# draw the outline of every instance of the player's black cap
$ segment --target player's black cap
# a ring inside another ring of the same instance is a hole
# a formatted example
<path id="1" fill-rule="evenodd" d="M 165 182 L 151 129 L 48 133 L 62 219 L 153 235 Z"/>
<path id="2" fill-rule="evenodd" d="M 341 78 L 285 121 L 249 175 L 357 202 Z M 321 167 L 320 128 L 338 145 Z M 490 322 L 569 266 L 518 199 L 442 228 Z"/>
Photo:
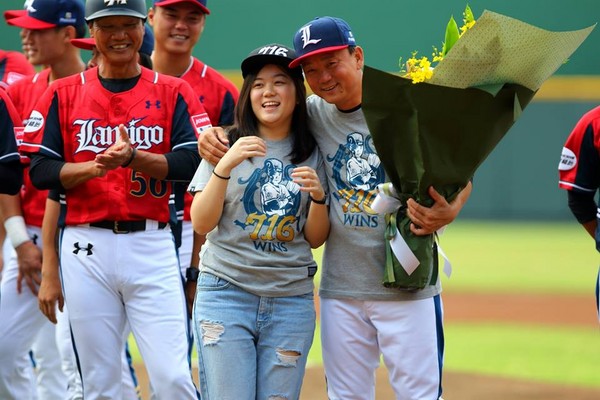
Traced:
<path id="1" fill-rule="evenodd" d="M 249 73 L 256 73 L 265 65 L 270 64 L 274 64 L 282 66 L 292 75 L 302 77 L 302 71 L 300 67 L 290 68 L 289 65 L 296 57 L 294 50 L 281 44 L 274 43 L 272 44 L 266 45 L 253 50 L 241 63 L 242 76 L 245 78 Z"/>
<path id="2" fill-rule="evenodd" d="M 128 16 L 140 18 L 145 21 L 147 17 L 147 13 L 145 0 L 87 0 L 85 6 L 85 18 L 87 22 L 103 17 L 114 16 Z"/>

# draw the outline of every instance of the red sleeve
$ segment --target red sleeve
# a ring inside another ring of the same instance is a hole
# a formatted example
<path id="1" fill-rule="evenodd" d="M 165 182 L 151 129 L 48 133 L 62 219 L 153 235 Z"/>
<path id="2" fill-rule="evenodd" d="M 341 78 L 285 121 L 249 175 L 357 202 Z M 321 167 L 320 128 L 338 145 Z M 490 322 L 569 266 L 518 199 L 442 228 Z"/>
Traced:
<path id="1" fill-rule="evenodd" d="M 574 190 L 586 192 L 595 192 L 600 185 L 600 106 L 586 114 L 580 119 L 567 139 L 562 151 L 559 167 L 559 187 L 568 190 Z"/>

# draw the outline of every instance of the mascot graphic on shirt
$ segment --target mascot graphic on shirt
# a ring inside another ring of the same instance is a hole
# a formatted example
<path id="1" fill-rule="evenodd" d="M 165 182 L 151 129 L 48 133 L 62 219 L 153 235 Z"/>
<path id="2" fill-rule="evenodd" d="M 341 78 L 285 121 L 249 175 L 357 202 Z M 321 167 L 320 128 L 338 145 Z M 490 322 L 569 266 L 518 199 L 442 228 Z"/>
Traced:
<path id="1" fill-rule="evenodd" d="M 287 252 L 286 243 L 293 240 L 298 229 L 301 195 L 298 184 L 294 183 L 290 175 L 292 171 L 296 166 L 291 164 L 286 166 L 279 159 L 269 158 L 264 161 L 263 167 L 255 170 L 247 180 L 240 178 L 239 183 L 246 186 L 243 197 L 244 208 L 247 216 L 245 221 L 236 220 L 235 224 L 245 229 L 249 226 L 253 228 L 249 236 L 256 248 L 268 252 Z"/>
<path id="2" fill-rule="evenodd" d="M 334 197 L 343 204 L 342 209 L 344 213 L 344 224 L 356 227 L 378 227 L 378 215 L 370 207 L 377 193 L 376 189 L 378 184 L 383 183 L 385 178 L 385 173 L 379 158 L 375 152 L 371 136 L 356 132 L 352 132 L 346 136 L 346 143 L 340 145 L 334 156 L 327 155 L 327 161 L 332 164 L 334 182 L 336 187 L 331 189 Z"/>

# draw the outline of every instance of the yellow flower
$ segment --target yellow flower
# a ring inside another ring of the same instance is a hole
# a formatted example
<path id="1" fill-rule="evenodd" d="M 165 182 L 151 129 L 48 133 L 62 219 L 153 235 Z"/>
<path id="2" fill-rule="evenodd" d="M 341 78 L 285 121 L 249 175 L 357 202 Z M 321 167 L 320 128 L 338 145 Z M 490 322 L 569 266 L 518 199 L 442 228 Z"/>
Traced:
<path id="1" fill-rule="evenodd" d="M 417 59 L 417 51 L 413 52 L 411 58 L 408 59 L 405 65 L 402 62 L 402 57 L 399 61 L 400 67 L 400 72 L 404 77 L 412 79 L 413 83 L 425 82 L 433 76 L 435 65 L 440 62 L 456 42 L 465 32 L 473 27 L 476 21 L 468 4 L 463 13 L 463 24 L 459 29 L 453 17 L 451 17 L 446 27 L 445 40 L 441 51 L 433 46 L 432 62 L 426 56 Z"/>

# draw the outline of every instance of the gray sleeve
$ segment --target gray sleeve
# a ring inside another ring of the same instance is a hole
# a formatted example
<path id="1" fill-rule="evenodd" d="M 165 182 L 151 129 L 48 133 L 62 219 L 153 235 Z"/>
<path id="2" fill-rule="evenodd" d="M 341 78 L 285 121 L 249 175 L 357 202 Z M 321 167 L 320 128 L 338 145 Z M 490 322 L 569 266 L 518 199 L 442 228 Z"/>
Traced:
<path id="1" fill-rule="evenodd" d="M 195 173 L 187 189 L 189 193 L 193 195 L 197 192 L 202 191 L 205 187 L 211 175 L 214 168 L 209 162 L 202 160 Z"/>

